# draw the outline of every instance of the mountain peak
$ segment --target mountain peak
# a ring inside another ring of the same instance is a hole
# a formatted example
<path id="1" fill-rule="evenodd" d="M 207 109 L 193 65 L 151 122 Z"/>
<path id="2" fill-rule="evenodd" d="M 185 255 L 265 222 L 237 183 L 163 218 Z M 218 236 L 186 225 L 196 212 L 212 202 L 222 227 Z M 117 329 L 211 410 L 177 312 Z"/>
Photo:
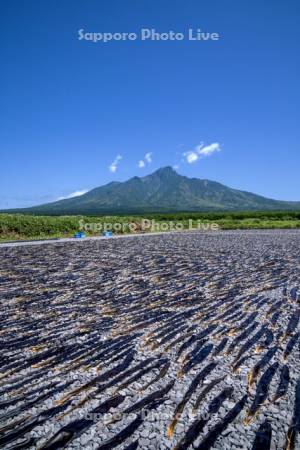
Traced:
<path id="1" fill-rule="evenodd" d="M 175 176 L 179 177 L 180 175 L 170 166 L 167 166 L 160 168 L 155 171 L 149 175 L 150 177 L 154 176 L 158 176 L 161 178 L 169 178 L 173 176 Z"/>
<path id="2" fill-rule="evenodd" d="M 177 173 L 174 169 L 173 167 L 169 166 L 164 166 L 166 167 L 162 167 L 156 170 L 154 173 L 174 173 L 178 174 Z"/>
<path id="3" fill-rule="evenodd" d="M 300 202 L 286 202 L 269 199 L 251 193 L 230 188 L 219 183 L 195 178 L 189 178 L 179 174 L 170 166 L 165 166 L 142 178 L 134 177 L 124 182 L 111 183 L 94 189 L 81 196 L 27 209 L 27 212 L 32 212 L 48 214 L 94 214 L 164 212 L 185 211 L 215 211 L 226 210 L 230 211 L 243 210 L 267 210 L 300 209 Z"/>

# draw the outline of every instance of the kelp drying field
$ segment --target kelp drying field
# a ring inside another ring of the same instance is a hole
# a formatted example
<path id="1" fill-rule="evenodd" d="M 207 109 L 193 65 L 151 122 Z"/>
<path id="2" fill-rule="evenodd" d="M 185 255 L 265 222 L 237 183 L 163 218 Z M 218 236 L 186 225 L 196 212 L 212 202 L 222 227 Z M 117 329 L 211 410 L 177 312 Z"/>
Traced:
<path id="1" fill-rule="evenodd" d="M 0 448 L 27 449 L 177 449 L 300 449 L 300 358 L 299 353 L 300 331 L 300 231 L 272 231 L 198 232 L 114 239 L 102 241 L 82 241 L 1 248 L 0 293 L 1 309 Z"/>

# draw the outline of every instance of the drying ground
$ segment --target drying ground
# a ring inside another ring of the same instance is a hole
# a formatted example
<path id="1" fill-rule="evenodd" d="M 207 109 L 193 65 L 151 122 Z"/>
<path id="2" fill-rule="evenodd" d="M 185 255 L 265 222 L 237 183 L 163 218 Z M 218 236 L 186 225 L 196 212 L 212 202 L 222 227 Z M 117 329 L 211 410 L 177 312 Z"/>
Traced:
<path id="1" fill-rule="evenodd" d="M 300 282 L 300 231 L 270 231 L 200 232 L 144 236 L 98 241 L 81 241 L 9 248 L 1 248 L 0 292 L 1 312 L 0 443 L 1 448 L 26 449 L 172 449 L 300 449 L 300 365 L 299 354 Z"/>

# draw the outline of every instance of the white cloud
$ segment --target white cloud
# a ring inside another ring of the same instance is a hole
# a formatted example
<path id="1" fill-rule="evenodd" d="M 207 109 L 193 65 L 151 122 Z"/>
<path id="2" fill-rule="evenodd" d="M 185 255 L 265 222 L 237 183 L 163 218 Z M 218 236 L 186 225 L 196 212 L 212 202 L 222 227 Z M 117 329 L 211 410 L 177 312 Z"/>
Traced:
<path id="1" fill-rule="evenodd" d="M 66 196 L 59 197 L 57 200 L 69 199 L 72 198 L 80 196 L 88 192 L 88 190 L 86 189 L 82 190 L 75 191 L 70 194 Z"/>
<path id="2" fill-rule="evenodd" d="M 145 154 L 145 160 L 149 163 L 153 162 L 152 161 L 152 152 L 149 152 Z"/>
<path id="3" fill-rule="evenodd" d="M 176 165 L 173 165 L 173 169 L 175 170 L 179 169 L 179 165 L 178 164 L 174 164 Z"/>
<path id="4" fill-rule="evenodd" d="M 117 155 L 115 159 L 111 164 L 109 167 L 109 170 L 113 173 L 115 173 L 117 169 L 117 167 L 119 163 L 122 158 L 122 156 L 121 155 Z"/>
<path id="5" fill-rule="evenodd" d="M 186 156 L 186 161 L 190 164 L 197 161 L 199 159 L 199 155 L 195 152 L 194 151 L 190 151 L 185 153 L 184 154 L 185 158 Z"/>
<path id="6" fill-rule="evenodd" d="M 205 146 L 203 145 L 205 144 L 201 143 L 195 147 L 194 150 L 183 153 L 183 155 L 188 163 L 190 164 L 196 162 L 198 159 L 203 158 L 212 155 L 213 153 L 221 151 L 221 147 L 219 143 L 213 143 Z"/>
<path id="7" fill-rule="evenodd" d="M 152 152 L 147 152 L 144 157 L 144 159 L 139 161 L 138 164 L 138 166 L 139 168 L 143 168 L 147 165 L 145 164 L 150 164 L 152 161 Z"/>
<path id="8" fill-rule="evenodd" d="M 212 144 L 205 146 L 197 146 L 196 148 L 199 155 L 208 156 L 209 156 L 214 153 L 217 152 L 221 151 L 221 147 L 219 143 L 212 143 Z"/>

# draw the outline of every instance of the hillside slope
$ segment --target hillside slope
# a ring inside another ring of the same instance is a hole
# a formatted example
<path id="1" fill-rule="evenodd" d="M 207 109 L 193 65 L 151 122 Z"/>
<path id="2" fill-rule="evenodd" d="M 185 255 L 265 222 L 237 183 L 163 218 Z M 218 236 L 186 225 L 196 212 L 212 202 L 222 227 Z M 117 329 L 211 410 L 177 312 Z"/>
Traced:
<path id="1" fill-rule="evenodd" d="M 233 189 L 214 181 L 191 178 L 180 175 L 170 167 L 164 167 L 145 177 L 134 177 L 124 182 L 112 182 L 108 184 L 91 190 L 82 196 L 58 201 L 29 208 L 17 210 L 23 212 L 42 214 L 95 214 L 124 213 L 194 211 L 217 211 L 262 210 L 287 210 L 300 209 L 300 202 L 291 202 L 269 199 L 249 192 Z"/>

